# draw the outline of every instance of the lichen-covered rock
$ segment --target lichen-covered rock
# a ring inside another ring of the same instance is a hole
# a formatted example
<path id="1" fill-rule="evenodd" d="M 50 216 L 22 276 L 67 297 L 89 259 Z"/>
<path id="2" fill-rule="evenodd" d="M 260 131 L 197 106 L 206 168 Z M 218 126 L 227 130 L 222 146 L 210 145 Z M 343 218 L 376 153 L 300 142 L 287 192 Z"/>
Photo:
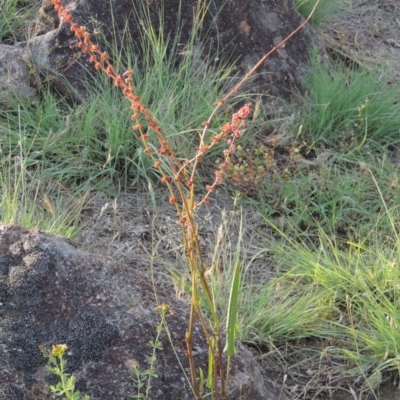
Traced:
<path id="1" fill-rule="evenodd" d="M 199 5 L 209 7 L 201 23 L 200 41 L 204 47 L 204 55 L 217 55 L 222 62 L 229 60 L 235 61 L 242 75 L 255 65 L 260 58 L 279 43 L 303 22 L 303 18 L 296 12 L 292 0 L 209 0 L 208 4 L 197 0 L 157 0 L 153 1 L 133 0 L 104 1 L 90 0 L 64 0 L 63 3 L 71 13 L 75 22 L 88 28 L 94 40 L 101 40 L 101 47 L 106 50 L 106 43 L 117 43 L 119 38 L 131 37 L 130 47 L 140 44 L 142 36 L 139 32 L 141 22 L 145 17 L 139 13 L 145 4 L 149 10 L 148 15 L 154 28 L 158 30 L 162 14 L 164 38 L 176 36 L 180 31 L 179 46 L 184 50 L 192 31 L 194 11 Z M 276 52 L 268 58 L 257 72 L 257 78 L 252 80 L 255 89 L 264 94 L 269 93 L 286 99 L 295 88 L 301 87 L 300 81 L 307 69 L 313 46 L 323 47 L 314 29 L 307 25 L 290 40 L 285 47 Z M 44 41 L 39 38 L 33 39 L 27 48 L 36 67 L 46 75 L 55 71 L 65 77 L 78 93 L 85 94 L 81 82 L 85 69 L 92 68 L 87 59 L 75 45 L 76 41 L 67 23 L 55 16 L 49 0 L 44 0 L 40 18 L 53 21 L 52 25 L 57 28 L 51 41 Z M 63 82 L 54 75 L 53 83 L 62 92 Z"/>
<path id="2" fill-rule="evenodd" d="M 10 106 L 9 101 L 11 96 L 20 95 L 35 98 L 36 93 L 30 84 L 30 73 L 28 64 L 26 60 L 25 50 L 21 47 L 4 45 L 5 44 L 0 44 L 0 108 L 7 108 Z"/>
<path id="3" fill-rule="evenodd" d="M 68 347 L 67 358 L 69 371 L 76 376 L 78 389 L 90 396 L 92 400 L 127 400 L 134 391 L 132 384 L 132 367 L 137 366 L 143 370 L 147 369 L 152 350 L 148 343 L 155 338 L 160 316 L 155 310 L 156 304 L 152 286 L 148 280 L 133 269 L 102 256 L 84 253 L 59 238 L 45 235 L 37 231 L 24 229 L 17 226 L 1 224 L 0 229 L 0 400 L 45 400 L 53 398 L 47 385 L 57 383 L 57 378 L 49 374 L 45 368 L 46 360 L 41 351 L 41 346 L 48 349 L 54 344 L 66 343 Z M 177 356 L 188 374 L 188 365 L 182 344 L 188 324 L 188 305 L 158 292 L 159 301 L 170 305 L 171 311 L 167 318 L 172 341 L 163 333 L 161 337 L 163 348 L 157 351 L 157 359 L 154 366 L 158 377 L 152 379 L 151 398 L 157 400 L 192 399 L 193 395 L 185 378 Z M 229 399 L 273 400 L 286 398 L 271 380 L 263 378 L 253 356 L 244 346 L 238 343 L 238 353 L 233 359 L 229 390 Z M 207 371 L 207 347 L 200 327 L 196 326 L 194 342 L 197 366 Z"/>

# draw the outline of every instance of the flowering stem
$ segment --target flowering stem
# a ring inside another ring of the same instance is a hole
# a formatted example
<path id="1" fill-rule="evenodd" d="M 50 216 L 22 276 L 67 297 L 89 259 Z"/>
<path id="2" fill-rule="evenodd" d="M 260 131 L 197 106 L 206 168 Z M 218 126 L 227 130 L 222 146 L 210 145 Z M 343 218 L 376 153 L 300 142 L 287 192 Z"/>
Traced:
<path id="1" fill-rule="evenodd" d="M 154 163 L 154 168 L 160 172 L 161 182 L 166 184 L 170 195 L 170 203 L 175 205 L 180 221 L 183 241 L 191 277 L 191 288 L 192 292 L 188 330 L 185 335 L 192 386 L 196 399 L 200 399 L 201 395 L 198 384 L 193 352 L 193 342 L 195 318 L 197 314 L 208 345 L 210 362 L 212 368 L 213 390 L 212 396 L 215 400 L 219 399 L 219 386 L 221 390 L 221 396 L 223 400 L 227 400 L 227 387 L 225 380 L 222 342 L 221 344 L 220 322 L 210 288 L 205 275 L 205 270 L 200 243 L 194 217 L 195 210 L 201 205 L 210 201 L 209 197 L 216 187 L 222 183 L 222 172 L 227 169 L 230 161 L 230 155 L 236 151 L 235 142 L 242 134 L 251 110 L 250 104 L 246 104 L 237 112 L 233 114 L 230 122 L 221 127 L 220 133 L 214 134 L 209 143 L 206 143 L 206 134 L 216 113 L 227 100 L 234 95 L 256 70 L 270 55 L 281 47 L 302 28 L 308 22 L 320 1 L 317 1 L 309 17 L 304 22 L 282 41 L 265 55 L 222 100 L 218 101 L 216 106 L 203 126 L 200 136 L 200 142 L 195 154 L 191 160 L 179 161 L 178 157 L 168 142 L 161 128 L 146 106 L 141 101 L 140 97 L 136 95 L 132 77 L 133 73 L 130 69 L 121 75 L 117 72 L 111 62 L 107 53 L 101 52 L 97 44 L 93 43 L 90 36 L 85 27 L 74 22 L 71 14 L 62 4 L 62 0 L 50 0 L 61 19 L 70 24 L 70 29 L 75 35 L 78 40 L 77 47 L 81 49 L 81 53 L 87 54 L 95 69 L 101 71 L 107 75 L 122 92 L 131 105 L 132 115 L 131 119 L 135 122 L 133 130 L 139 137 L 144 147 L 143 152 L 151 157 Z M 195 197 L 195 181 L 200 161 L 209 150 L 221 141 L 226 142 L 228 146 L 224 153 L 224 161 L 216 172 L 213 184 L 206 186 L 206 195 L 196 204 Z M 201 310 L 199 300 L 199 282 L 205 295 L 212 317 L 212 336 Z M 158 149 L 149 143 L 151 130 L 155 135 L 158 141 Z M 174 188 L 179 195 L 180 203 L 176 198 Z M 140 123 L 144 118 L 146 127 Z M 218 376 L 220 380 L 220 386 L 218 382 Z"/>

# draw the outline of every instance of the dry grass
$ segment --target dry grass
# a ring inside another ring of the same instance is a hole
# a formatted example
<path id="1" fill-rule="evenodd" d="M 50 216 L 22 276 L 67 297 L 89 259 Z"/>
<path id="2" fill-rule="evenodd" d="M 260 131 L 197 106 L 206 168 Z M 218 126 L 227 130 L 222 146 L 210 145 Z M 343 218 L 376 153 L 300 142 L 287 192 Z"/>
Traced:
<path id="1" fill-rule="evenodd" d="M 180 236 L 181 232 L 175 211 L 170 204 L 163 188 L 157 188 L 152 192 L 128 192 L 121 195 L 117 198 L 112 198 L 102 193 L 89 195 L 84 209 L 81 215 L 81 224 L 84 228 L 74 242 L 81 248 L 94 253 L 99 253 L 111 256 L 125 264 L 131 265 L 149 275 L 151 266 L 153 262 L 156 282 L 161 287 L 170 291 L 173 287 L 173 282 L 169 274 L 171 266 L 184 272 L 186 268 Z M 214 252 L 217 241 L 222 239 L 218 235 L 222 214 L 227 213 L 229 221 L 224 230 L 222 241 L 230 241 L 234 248 L 238 238 L 240 221 L 243 217 L 244 244 L 246 243 L 247 250 L 245 263 L 253 257 L 260 249 L 259 245 L 262 239 L 273 233 L 253 206 L 249 204 L 242 206 L 241 211 L 235 204 L 234 195 L 226 187 L 219 189 L 210 205 L 205 204 L 198 212 L 199 230 L 200 241 L 209 263 Z M 266 260 L 252 263 L 252 276 L 264 279 L 269 273 L 265 266 Z"/>

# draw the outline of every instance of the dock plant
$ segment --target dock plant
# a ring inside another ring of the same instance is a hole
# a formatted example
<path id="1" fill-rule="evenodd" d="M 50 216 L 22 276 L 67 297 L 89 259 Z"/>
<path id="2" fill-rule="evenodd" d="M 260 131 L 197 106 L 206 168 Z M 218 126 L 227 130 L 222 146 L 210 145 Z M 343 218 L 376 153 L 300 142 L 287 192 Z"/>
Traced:
<path id="1" fill-rule="evenodd" d="M 192 158 L 182 158 L 178 156 L 174 147 L 150 110 L 143 103 L 134 86 L 134 73 L 130 68 L 121 74 L 114 66 L 109 54 L 101 49 L 85 26 L 80 25 L 74 21 L 72 15 L 63 5 L 61 0 L 51 0 L 61 20 L 70 25 L 70 29 L 77 39 L 76 45 L 82 53 L 86 55 L 96 71 L 104 74 L 111 79 L 116 87 L 120 88 L 123 95 L 130 103 L 132 126 L 132 134 L 137 136 L 142 144 L 144 154 L 151 158 L 155 169 L 159 172 L 161 182 L 166 185 L 169 193 L 169 201 L 176 209 L 182 232 L 182 238 L 191 279 L 190 319 L 184 340 L 190 371 L 192 389 L 195 399 L 201 399 L 204 378 L 201 370 L 196 368 L 193 341 L 196 319 L 200 322 L 208 345 L 209 359 L 207 385 L 214 399 L 227 399 L 229 376 L 230 357 L 235 354 L 235 330 L 241 273 L 239 260 L 236 266 L 230 294 L 226 328 L 227 336 L 225 344 L 223 340 L 221 321 L 206 276 L 206 267 L 203 257 L 195 219 L 198 208 L 204 203 L 210 202 L 211 195 L 222 182 L 223 172 L 229 168 L 231 156 L 236 150 L 236 142 L 242 135 L 248 119 L 252 111 L 249 103 L 243 104 L 237 111 L 232 113 L 230 121 L 225 123 L 218 132 L 208 135 L 209 129 L 216 114 L 227 101 L 236 94 L 245 83 L 272 53 L 285 46 L 286 42 L 305 26 L 308 20 L 304 21 L 283 40 L 260 59 L 257 63 L 223 99 L 218 100 L 213 111 L 198 132 L 198 144 L 194 151 Z M 197 185 L 196 178 L 201 160 L 211 150 L 222 143 L 226 144 L 221 162 L 214 172 L 214 180 L 205 187 L 205 194 L 197 199 Z M 211 323 L 207 321 L 200 305 L 199 294 L 201 289 L 211 314 Z M 317 1 L 309 18 L 315 10 L 319 2 Z M 227 357 L 226 363 L 223 355 Z"/>

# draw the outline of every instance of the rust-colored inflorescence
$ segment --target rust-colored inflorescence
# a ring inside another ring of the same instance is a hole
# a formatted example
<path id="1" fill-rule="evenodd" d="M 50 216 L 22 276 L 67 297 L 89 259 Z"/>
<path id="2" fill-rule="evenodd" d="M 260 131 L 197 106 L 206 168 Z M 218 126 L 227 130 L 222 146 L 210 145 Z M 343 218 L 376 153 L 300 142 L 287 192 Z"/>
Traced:
<path id="1" fill-rule="evenodd" d="M 210 194 L 215 191 L 215 186 L 222 184 L 222 175 L 221 171 L 228 169 L 230 161 L 230 155 L 236 151 L 235 140 L 243 135 L 243 130 L 246 126 L 246 121 L 251 113 L 251 104 L 245 104 L 235 113 L 232 116 L 231 122 L 224 124 L 221 128 L 221 132 L 213 137 L 211 140 L 211 145 L 206 148 L 209 149 L 221 141 L 226 141 L 229 147 L 223 151 L 224 161 L 220 164 L 219 169 L 215 171 L 215 178 L 213 184 L 206 186 L 207 193 L 203 198 L 196 206 L 199 207 L 203 202 L 208 203 Z"/>

